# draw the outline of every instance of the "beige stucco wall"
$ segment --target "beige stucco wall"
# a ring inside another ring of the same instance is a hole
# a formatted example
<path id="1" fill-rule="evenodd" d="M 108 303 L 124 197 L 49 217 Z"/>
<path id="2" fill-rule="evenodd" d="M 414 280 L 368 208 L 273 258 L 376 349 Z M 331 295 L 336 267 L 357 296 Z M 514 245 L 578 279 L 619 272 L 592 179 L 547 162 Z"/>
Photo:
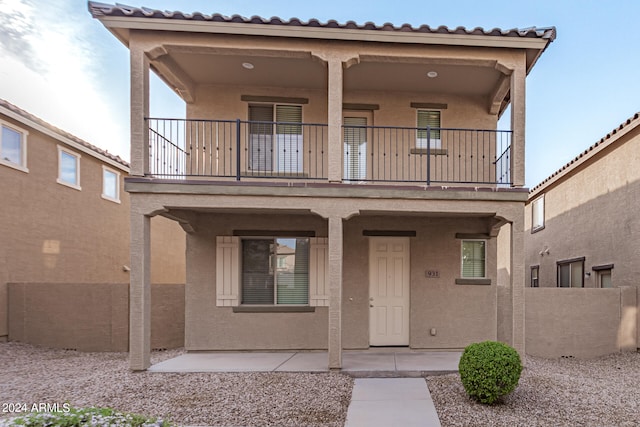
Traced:
<path id="1" fill-rule="evenodd" d="M 369 344 L 369 237 L 363 236 L 363 230 L 414 230 L 417 236 L 411 238 L 411 267 L 410 346 L 414 348 L 461 348 L 472 342 L 496 338 L 497 318 L 496 291 L 497 287 L 496 238 L 488 240 L 488 277 L 492 280 L 492 285 L 456 285 L 455 280 L 460 275 L 460 240 L 455 237 L 456 233 L 480 233 L 486 231 L 486 220 L 474 218 L 400 217 L 361 216 L 352 218 L 344 223 L 344 243 L 342 324 L 343 348 L 367 348 Z M 318 237 L 326 236 L 327 230 L 326 220 L 312 215 L 237 215 L 201 214 L 192 223 L 197 231 L 187 237 L 186 333 L 185 346 L 190 350 L 270 349 L 323 349 L 327 347 L 327 307 L 319 307 L 312 313 L 233 313 L 232 307 L 216 307 L 216 272 L 215 257 L 216 235 L 231 235 L 234 230 L 287 230 L 314 231 Z M 436 279 L 427 279 L 424 274 L 426 269 L 439 271 L 440 277 Z M 432 327 L 437 331 L 435 337 L 429 334 Z"/>
<path id="2" fill-rule="evenodd" d="M 0 114 L 1 119 L 28 132 L 27 143 L 27 173 L 0 164 L 0 198 L 3 202 L 0 211 L 0 233 L 2 240 L 0 247 L 0 340 L 8 335 L 7 304 L 7 283 L 124 283 L 128 282 L 130 212 L 129 194 L 124 191 L 125 171 L 120 170 L 120 204 L 101 198 L 104 162 L 88 154 L 66 146 L 52 137 Z M 158 216 L 152 220 L 154 266 L 152 280 L 156 283 L 184 283 L 184 231 L 174 222 Z M 58 183 L 58 144 L 80 155 L 80 191 Z"/>
<path id="3" fill-rule="evenodd" d="M 485 99 L 481 97 L 456 95 L 446 95 L 433 93 L 381 91 L 345 91 L 343 99 L 344 103 L 378 105 L 379 109 L 373 111 L 373 122 L 368 125 L 385 126 L 397 126 L 416 127 L 416 109 L 409 106 L 413 102 L 446 104 L 447 108 L 441 111 L 441 127 L 452 128 L 496 129 L 496 116 L 487 112 Z M 241 95 L 301 98 L 308 98 L 308 104 L 303 104 L 303 122 L 312 123 L 327 123 L 328 102 L 326 89 L 286 88 L 276 88 L 257 86 L 202 85 L 197 88 L 196 102 L 187 104 L 187 117 L 195 119 L 248 120 L 248 105 L 260 103 L 241 101 Z"/>
<path id="4" fill-rule="evenodd" d="M 9 307 L 9 340 L 54 348 L 74 349 L 81 351 L 128 351 L 129 301 L 128 284 L 81 283 L 9 283 L 8 287 Z M 184 286 L 180 284 L 154 284 L 151 288 L 153 303 L 151 317 L 151 344 L 153 349 L 176 348 L 184 345 Z"/>
<path id="5" fill-rule="evenodd" d="M 585 358 L 596 357 L 623 350 L 635 351 L 637 347 L 637 336 L 636 319 L 638 307 L 637 302 L 637 287 L 625 287 L 613 289 L 586 289 L 530 288 L 526 289 L 526 345 L 527 353 L 534 356 L 554 358 L 561 357 L 572 357 Z"/>

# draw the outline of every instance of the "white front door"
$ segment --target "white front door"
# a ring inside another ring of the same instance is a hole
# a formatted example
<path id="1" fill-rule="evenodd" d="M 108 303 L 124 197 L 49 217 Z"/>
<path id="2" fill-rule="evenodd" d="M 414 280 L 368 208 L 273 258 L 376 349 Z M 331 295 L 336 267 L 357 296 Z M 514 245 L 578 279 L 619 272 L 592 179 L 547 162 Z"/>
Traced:
<path id="1" fill-rule="evenodd" d="M 409 272 L 409 248 L 410 242 L 409 238 L 397 237 L 371 237 L 370 242 L 370 288 L 369 297 L 370 313 L 370 346 L 405 346 L 409 344 Z"/>

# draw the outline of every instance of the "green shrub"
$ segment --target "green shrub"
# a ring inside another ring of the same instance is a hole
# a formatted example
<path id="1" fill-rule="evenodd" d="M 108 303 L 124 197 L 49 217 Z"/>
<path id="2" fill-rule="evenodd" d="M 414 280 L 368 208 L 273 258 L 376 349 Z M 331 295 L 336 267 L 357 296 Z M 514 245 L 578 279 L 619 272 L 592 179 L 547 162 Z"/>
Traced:
<path id="1" fill-rule="evenodd" d="M 517 387 L 522 369 L 522 365 L 519 355 L 515 349 L 503 343 L 492 341 L 479 342 L 466 346 L 459 363 L 459 372 L 463 386 L 470 397 L 482 403 L 491 404 L 501 397 L 510 393 Z"/>
<path id="2" fill-rule="evenodd" d="M 46 412 L 33 412 L 23 416 L 5 419 L 0 419 L 0 427 L 9 426 L 34 427 L 46 427 L 53 426 L 58 427 L 105 426 L 150 427 L 170 427 L 169 423 L 160 419 L 149 418 L 138 414 L 124 413 L 117 412 L 109 408 L 70 408 L 66 403 L 64 409 L 54 413 Z"/>

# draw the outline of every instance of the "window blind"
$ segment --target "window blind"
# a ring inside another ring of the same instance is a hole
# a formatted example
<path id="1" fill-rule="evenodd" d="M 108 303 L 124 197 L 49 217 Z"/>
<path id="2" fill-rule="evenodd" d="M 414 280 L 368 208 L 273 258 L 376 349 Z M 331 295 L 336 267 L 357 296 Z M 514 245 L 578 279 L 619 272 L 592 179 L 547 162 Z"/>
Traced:
<path id="1" fill-rule="evenodd" d="M 440 134 L 441 120 L 440 115 L 441 115 L 440 111 L 426 110 L 417 110 L 417 117 L 418 138 L 423 139 L 427 139 L 427 132 L 426 128 L 429 127 L 431 128 L 430 137 L 432 139 L 440 139 L 441 135 Z"/>
<path id="2" fill-rule="evenodd" d="M 302 123 L 302 107 L 293 105 L 276 105 L 276 116 L 275 121 L 280 123 L 276 125 L 276 133 L 284 135 L 302 135 L 302 126 L 294 123 Z"/>
<path id="3" fill-rule="evenodd" d="M 463 278 L 485 278 L 485 241 L 462 241 L 462 274 Z"/>
<path id="4" fill-rule="evenodd" d="M 277 291 L 277 304 L 307 304 L 309 301 L 309 239 L 303 238 L 296 239 L 276 239 L 277 253 L 277 257 L 282 260 L 279 265 L 276 273 Z"/>
<path id="5" fill-rule="evenodd" d="M 367 126 L 367 119 L 364 117 L 344 117 L 344 147 L 345 151 L 344 164 L 344 168 L 345 178 L 351 180 L 362 180 L 366 179 L 366 136 L 367 128 L 358 126 Z"/>

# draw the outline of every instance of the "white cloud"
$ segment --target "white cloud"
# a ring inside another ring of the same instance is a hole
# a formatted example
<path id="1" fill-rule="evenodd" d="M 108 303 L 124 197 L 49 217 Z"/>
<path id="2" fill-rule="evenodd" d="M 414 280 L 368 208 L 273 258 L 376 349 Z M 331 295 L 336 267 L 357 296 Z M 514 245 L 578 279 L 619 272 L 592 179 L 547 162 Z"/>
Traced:
<path id="1" fill-rule="evenodd" d="M 4 57 L 0 69 L 0 96 L 56 126 L 124 158 L 128 158 L 128 123 L 116 120 L 122 115 L 116 113 L 108 103 L 106 94 L 109 89 L 100 86 L 97 70 L 101 62 L 100 51 L 95 49 L 92 37 L 91 19 L 85 9 L 80 8 L 81 3 L 61 0 L 32 2 L 28 0 L 0 0 L 2 31 L 8 30 L 17 38 L 11 42 L 0 43 L 0 55 Z"/>

